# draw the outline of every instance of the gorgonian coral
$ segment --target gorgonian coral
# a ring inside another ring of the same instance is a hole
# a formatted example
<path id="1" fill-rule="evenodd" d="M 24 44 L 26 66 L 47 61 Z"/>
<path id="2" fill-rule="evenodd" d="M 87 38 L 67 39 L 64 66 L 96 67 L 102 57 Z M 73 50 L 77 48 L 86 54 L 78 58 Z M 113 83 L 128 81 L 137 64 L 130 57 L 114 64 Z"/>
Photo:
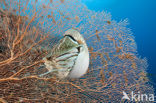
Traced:
<path id="1" fill-rule="evenodd" d="M 145 93 L 153 93 L 153 87 L 148 83 L 148 79 L 146 76 L 147 61 L 138 57 L 136 43 L 133 35 L 130 29 L 127 28 L 128 23 L 127 19 L 117 22 L 111 18 L 110 13 L 104 12 L 97 12 L 89 10 L 84 4 L 77 0 L 44 0 L 46 1 L 38 0 L 1 0 L 0 7 L 0 78 L 0 101 L 5 103 L 6 102 L 48 102 L 46 103 L 56 102 L 122 102 L 122 91 L 130 92 L 133 91 Z M 87 74 L 78 79 L 64 80 L 58 80 L 51 75 L 46 77 L 39 77 L 39 75 L 46 72 L 47 70 L 44 65 L 42 58 L 49 54 L 50 50 L 61 37 L 64 32 L 70 28 L 77 29 L 84 37 L 89 48 L 90 56 L 90 65 Z"/>

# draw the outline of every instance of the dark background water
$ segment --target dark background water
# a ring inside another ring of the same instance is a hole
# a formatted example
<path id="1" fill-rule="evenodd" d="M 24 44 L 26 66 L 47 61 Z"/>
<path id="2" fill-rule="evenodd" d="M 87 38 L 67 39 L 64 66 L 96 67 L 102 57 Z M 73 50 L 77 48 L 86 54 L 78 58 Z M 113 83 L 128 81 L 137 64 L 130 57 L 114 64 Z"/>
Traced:
<path id="1" fill-rule="evenodd" d="M 142 58 L 145 57 L 147 58 L 149 66 L 148 67 L 147 71 L 152 82 L 153 82 L 155 90 L 155 95 L 156 93 L 156 52 L 156 0 L 82 0 L 88 7 L 89 9 L 97 11 L 102 11 L 102 10 L 110 12 L 112 15 L 112 19 L 119 21 L 122 19 L 128 18 L 130 23 L 130 24 L 128 27 L 132 29 L 132 32 L 134 33 L 136 44 L 137 42 L 138 53 Z"/>

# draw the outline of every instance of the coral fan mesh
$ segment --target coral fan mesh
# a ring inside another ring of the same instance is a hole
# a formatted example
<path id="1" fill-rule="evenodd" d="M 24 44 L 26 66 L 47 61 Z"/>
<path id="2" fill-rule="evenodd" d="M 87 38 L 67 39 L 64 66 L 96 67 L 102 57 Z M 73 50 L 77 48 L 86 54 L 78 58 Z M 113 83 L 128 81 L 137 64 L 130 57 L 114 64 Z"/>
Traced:
<path id="1" fill-rule="evenodd" d="M 0 71 L 0 101 L 5 103 L 9 102 L 10 103 L 18 102 L 23 103 L 38 102 L 42 103 L 65 102 L 114 102 L 114 103 L 123 101 L 122 98 L 122 91 L 129 93 L 132 91 L 136 92 L 140 91 L 143 93 L 153 93 L 153 87 L 149 84 L 149 80 L 146 76 L 147 61 L 138 57 L 136 43 L 133 35 L 130 29 L 126 27 L 129 24 L 127 19 L 117 22 L 111 18 L 111 14 L 103 11 L 101 12 L 90 11 L 84 4 L 77 0 L 0 0 Z M 38 76 L 48 71 L 44 66 L 42 58 L 49 54 L 53 46 L 63 37 L 63 33 L 70 28 L 77 29 L 84 37 L 89 48 L 90 56 L 90 64 L 87 73 L 82 77 L 78 79 L 57 80 L 53 75 L 42 77 Z"/>

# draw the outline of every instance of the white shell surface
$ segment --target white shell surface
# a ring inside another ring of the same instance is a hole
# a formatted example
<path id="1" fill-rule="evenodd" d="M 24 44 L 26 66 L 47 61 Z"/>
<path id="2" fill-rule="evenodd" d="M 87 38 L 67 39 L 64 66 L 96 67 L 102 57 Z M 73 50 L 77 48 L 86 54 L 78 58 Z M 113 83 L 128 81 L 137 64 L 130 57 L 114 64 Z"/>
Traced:
<path id="1" fill-rule="evenodd" d="M 71 78 L 80 78 L 82 76 L 87 72 L 89 64 L 89 55 L 88 50 L 85 50 L 83 51 L 79 54 L 74 67 L 72 71 L 70 73 L 68 77 Z"/>

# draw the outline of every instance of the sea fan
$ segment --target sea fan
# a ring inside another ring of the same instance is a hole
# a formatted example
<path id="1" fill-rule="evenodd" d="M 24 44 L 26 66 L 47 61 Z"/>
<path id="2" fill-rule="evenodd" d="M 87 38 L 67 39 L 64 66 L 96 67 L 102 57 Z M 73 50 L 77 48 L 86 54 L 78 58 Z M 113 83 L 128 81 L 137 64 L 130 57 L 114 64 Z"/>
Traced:
<path id="1" fill-rule="evenodd" d="M 100 12 L 90 11 L 84 4 L 77 0 L 20 0 L 1 0 L 0 7 L 0 101 L 6 103 L 8 102 L 12 103 L 16 102 L 27 103 L 34 102 L 38 103 L 69 102 L 113 102 L 115 103 L 124 101 L 126 100 L 122 100 L 123 92 L 130 93 L 131 91 L 145 93 L 153 93 L 153 87 L 149 84 L 149 80 L 146 76 L 147 63 L 146 58 L 142 59 L 138 57 L 136 43 L 133 34 L 129 28 L 127 28 L 128 23 L 128 19 L 122 20 L 119 23 L 112 19 L 110 14 L 104 11 Z M 38 76 L 48 71 L 45 67 L 42 59 L 49 54 L 52 48 L 62 37 L 64 32 L 69 28 L 73 28 L 79 31 L 84 37 L 89 48 L 90 56 L 90 65 L 87 74 L 78 79 L 62 80 L 58 80 L 52 75 L 50 75 L 43 77 Z"/>

